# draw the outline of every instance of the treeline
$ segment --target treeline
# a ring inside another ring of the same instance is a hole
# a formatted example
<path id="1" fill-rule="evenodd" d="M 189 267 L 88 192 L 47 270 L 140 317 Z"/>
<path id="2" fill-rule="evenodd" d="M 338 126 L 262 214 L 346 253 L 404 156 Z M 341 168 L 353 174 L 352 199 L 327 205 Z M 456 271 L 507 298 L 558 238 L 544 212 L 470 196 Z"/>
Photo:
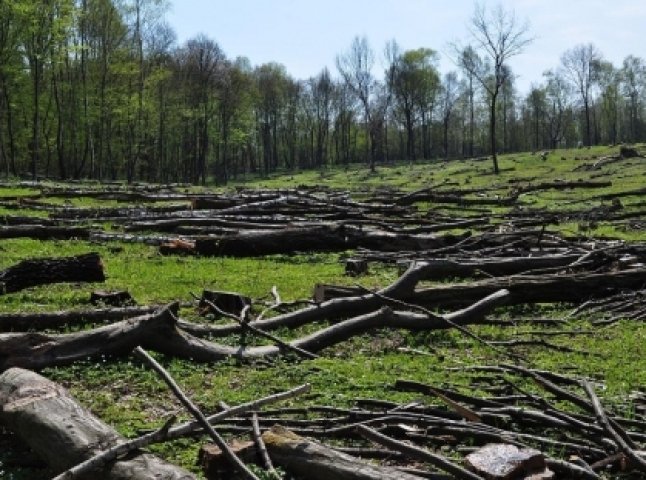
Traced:
<path id="1" fill-rule="evenodd" d="M 489 134 L 491 103 L 487 81 L 500 83 L 500 95 L 494 98 L 497 149 L 507 152 L 646 140 L 645 116 L 646 62 L 630 55 L 619 67 L 607 62 L 593 45 L 579 45 L 564 53 L 559 66 L 550 71 L 525 94 L 515 88 L 514 75 L 507 65 L 496 65 L 479 44 L 455 48 L 456 71 L 440 74 L 437 53 L 427 47 L 403 52 L 393 40 L 378 55 L 364 38 L 357 38 L 338 57 L 334 74 L 325 69 L 313 79 L 296 80 L 279 64 L 271 63 L 253 67 L 246 58 L 229 59 L 216 42 L 202 34 L 180 45 L 164 18 L 168 5 L 162 0 L 0 0 L 0 169 L 5 176 L 141 180 L 161 182 L 223 183 L 249 171 L 267 174 L 278 169 L 302 169 L 365 162 L 371 165 L 392 161 L 488 155 L 493 150 Z M 376 64 L 385 65 L 380 75 L 374 74 Z"/>

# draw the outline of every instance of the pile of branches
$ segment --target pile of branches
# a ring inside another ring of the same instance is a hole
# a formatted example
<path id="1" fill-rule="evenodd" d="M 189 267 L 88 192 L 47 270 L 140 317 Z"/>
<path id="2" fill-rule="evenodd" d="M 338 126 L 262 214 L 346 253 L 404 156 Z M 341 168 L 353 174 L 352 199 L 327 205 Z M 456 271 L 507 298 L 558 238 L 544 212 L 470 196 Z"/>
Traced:
<path id="1" fill-rule="evenodd" d="M 291 189 L 261 190 L 239 190 L 226 193 L 191 193 L 177 186 L 80 189 L 65 187 L 43 189 L 39 195 L 6 198 L 2 207 L 48 211 L 49 218 L 37 219 L 6 215 L 0 219 L 0 238 L 27 237 L 44 239 L 90 238 L 95 241 L 126 241 L 166 244 L 161 253 L 244 256 L 303 251 L 337 251 L 355 248 L 364 248 L 382 251 L 417 250 L 454 245 L 464 238 L 459 235 L 437 236 L 441 232 L 460 230 L 471 234 L 556 224 L 566 221 L 588 222 L 617 221 L 644 217 L 643 210 L 624 210 L 618 197 L 643 194 L 643 189 L 602 195 L 595 198 L 602 202 L 600 206 L 578 210 L 549 211 L 529 208 L 526 204 L 518 203 L 524 194 L 549 189 L 602 188 L 609 186 L 609 182 L 581 180 L 515 184 L 509 187 L 509 196 L 496 195 L 489 189 L 456 189 L 444 184 L 413 192 L 395 191 L 365 195 L 360 201 L 344 190 L 302 187 Z M 49 203 L 51 197 L 67 198 L 82 197 L 130 202 L 130 206 L 101 208 L 79 208 Z M 249 245 L 243 249 L 225 248 L 218 245 L 235 243 Z M 106 232 L 102 226 L 111 222 L 119 232 Z M 514 207 L 504 213 L 492 211 L 500 206 Z M 318 236 L 325 237 L 325 241 L 313 241 Z M 452 208 L 460 212 L 447 214 Z"/>
<path id="2" fill-rule="evenodd" d="M 195 419 L 174 427 L 174 416 L 157 430 L 126 440 L 78 405 L 63 388 L 32 372 L 13 368 L 0 375 L 0 420 L 41 456 L 57 474 L 55 480 L 86 478 L 88 474 L 108 479 L 127 478 L 144 480 L 154 475 L 187 480 L 196 477 L 140 450 L 146 446 L 189 436 L 201 438 L 207 434 L 216 445 L 203 445 L 199 458 L 208 478 L 258 478 L 245 464 L 254 462 L 268 469 L 272 478 L 280 479 L 274 464 L 295 477 L 311 480 L 342 478 L 350 480 L 413 480 L 421 478 L 445 479 L 570 478 L 597 480 L 609 472 L 646 473 L 646 420 L 643 403 L 635 406 L 618 405 L 613 412 L 604 407 L 596 394 L 597 386 L 589 381 L 513 365 L 473 367 L 490 392 L 485 396 L 399 379 L 392 389 L 413 392 L 423 397 L 404 405 L 381 399 L 356 399 L 352 408 L 322 405 L 268 410 L 259 410 L 264 405 L 308 392 L 308 384 L 233 407 L 226 405 L 221 412 L 206 416 L 190 399 L 171 376 L 139 346 L 133 354 L 156 371 Z M 525 387 L 525 378 L 533 381 L 547 394 L 540 394 Z M 223 434 L 238 438 L 244 436 L 253 440 L 225 442 Z M 51 448 L 53 439 L 66 442 L 67 449 Z M 629 417 L 623 411 L 631 408 L 635 413 Z M 98 436 L 102 442 L 91 443 Z"/>

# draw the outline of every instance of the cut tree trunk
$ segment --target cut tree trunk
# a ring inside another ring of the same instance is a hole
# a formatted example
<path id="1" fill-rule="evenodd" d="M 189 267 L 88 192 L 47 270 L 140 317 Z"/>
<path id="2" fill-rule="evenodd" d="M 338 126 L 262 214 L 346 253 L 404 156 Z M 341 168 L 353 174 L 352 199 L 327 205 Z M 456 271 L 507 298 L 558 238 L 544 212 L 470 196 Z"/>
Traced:
<path id="1" fill-rule="evenodd" d="M 0 294 L 13 293 L 30 287 L 47 284 L 66 282 L 105 282 L 103 267 L 100 257 L 97 253 L 89 253 L 77 256 L 57 258 L 43 258 L 23 261 L 5 270 L 0 272 Z"/>
<path id="2" fill-rule="evenodd" d="M 263 434 L 262 438 L 273 461 L 281 466 L 290 473 L 311 480 L 328 480 L 332 479 L 345 480 L 419 480 L 419 477 L 405 473 L 395 468 L 372 465 L 355 457 L 333 450 L 317 442 L 299 436 L 280 426 L 276 426 Z"/>
<path id="3" fill-rule="evenodd" d="M 0 375 L 0 420 L 17 435 L 56 472 L 63 471 L 94 455 L 100 451 L 123 441 L 116 431 L 101 421 L 77 403 L 74 399 L 64 388 L 35 373 L 17 368 L 13 368 Z M 95 472 L 88 478 L 111 480 L 191 480 L 197 477 L 150 454 L 139 453 L 116 462 L 102 470 Z"/>

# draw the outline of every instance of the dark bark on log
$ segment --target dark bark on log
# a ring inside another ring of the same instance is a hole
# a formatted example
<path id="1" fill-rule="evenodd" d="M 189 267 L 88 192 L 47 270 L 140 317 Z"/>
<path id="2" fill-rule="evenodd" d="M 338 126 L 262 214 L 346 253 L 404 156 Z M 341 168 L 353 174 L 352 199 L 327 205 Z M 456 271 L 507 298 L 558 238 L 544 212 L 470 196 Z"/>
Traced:
<path id="1" fill-rule="evenodd" d="M 216 308 L 216 309 L 232 315 L 239 316 L 245 307 L 251 306 L 252 302 L 251 298 L 234 292 L 229 292 L 204 290 L 201 297 L 199 305 L 204 313 L 208 313 L 211 309 L 209 304 L 212 303 Z M 212 313 L 218 313 L 217 311 Z"/>
<path id="2" fill-rule="evenodd" d="M 17 225 L 13 226 L 0 226 L 0 239 L 19 238 L 29 238 L 43 240 L 58 240 L 81 239 L 87 239 L 90 235 L 90 230 L 84 227 L 64 226 L 34 225 Z"/>
<path id="3" fill-rule="evenodd" d="M 124 291 L 116 291 L 112 292 L 104 291 L 95 291 L 90 294 L 90 303 L 94 305 L 101 305 L 117 307 L 122 307 L 128 305 L 135 305 L 136 302 L 128 291 L 122 290 Z"/>
<path id="4" fill-rule="evenodd" d="M 41 330 L 57 328 L 67 326 L 83 325 L 93 323 L 100 323 L 117 321 L 129 318 L 150 314 L 160 309 L 160 306 L 142 306 L 140 307 L 109 308 L 81 311 L 73 311 L 75 310 L 38 313 L 4 313 L 0 314 L 0 332 L 37 330 Z"/>
<path id="5" fill-rule="evenodd" d="M 37 217 L 15 216 L 6 215 L 4 216 L 0 216 L 0 225 L 11 226 L 41 225 L 48 226 L 55 226 L 56 222 L 52 220 Z"/>
<path id="6" fill-rule="evenodd" d="M 366 231 L 354 228 L 344 227 L 339 228 L 331 227 L 315 227 L 311 228 L 292 228 L 276 231 L 248 232 L 217 238 L 196 238 L 194 250 L 198 255 L 233 256 L 237 257 L 258 256 L 276 254 L 289 254 L 298 251 L 315 251 L 328 252 L 343 251 L 360 247 L 388 251 L 432 249 L 454 244 L 465 238 L 465 236 L 447 235 L 443 236 L 425 235 L 401 235 L 380 231 Z"/>
<path id="7" fill-rule="evenodd" d="M 60 386 L 32 372 L 20 369 L 9 369 L 0 376 L 0 420 L 27 443 L 54 471 L 62 471 L 77 464 L 90 457 L 102 449 L 109 447 L 124 440 L 112 429 L 82 407 Z M 95 472 L 88 478 L 111 480 L 190 480 L 195 478 L 192 474 L 178 467 L 171 465 L 152 455 L 139 453 L 118 461 L 99 472 Z"/>
<path id="8" fill-rule="evenodd" d="M 418 480 L 419 477 L 407 474 L 393 468 L 375 466 L 358 459 L 331 449 L 319 443 L 301 437 L 281 427 L 277 426 L 264 433 L 262 437 L 274 462 L 280 465 L 291 473 L 312 480 L 328 480 L 332 479 L 345 480 Z"/>
<path id="9" fill-rule="evenodd" d="M 65 282 L 103 282 L 105 278 L 101 259 L 97 253 L 90 253 L 78 256 L 58 258 L 46 258 L 23 261 L 5 270 L 0 272 L 0 295 L 4 293 L 12 293 L 27 288 L 40 285 Z"/>
<path id="10" fill-rule="evenodd" d="M 439 193 L 427 192 L 412 196 L 406 197 L 396 200 L 395 204 L 402 206 L 411 205 L 417 202 L 426 202 L 444 204 L 473 205 L 510 206 L 517 202 L 517 195 L 513 195 L 508 197 L 492 198 L 466 197 L 450 193 Z"/>
<path id="11" fill-rule="evenodd" d="M 579 302 L 596 297 L 608 296 L 626 289 L 636 290 L 642 288 L 646 282 L 646 269 L 634 269 L 625 271 L 594 274 L 527 276 L 504 277 L 464 284 L 445 285 L 424 289 L 416 292 L 405 300 L 421 305 L 448 308 L 465 305 L 484 297 L 502 288 L 507 288 L 510 292 L 509 305 L 532 303 Z"/>

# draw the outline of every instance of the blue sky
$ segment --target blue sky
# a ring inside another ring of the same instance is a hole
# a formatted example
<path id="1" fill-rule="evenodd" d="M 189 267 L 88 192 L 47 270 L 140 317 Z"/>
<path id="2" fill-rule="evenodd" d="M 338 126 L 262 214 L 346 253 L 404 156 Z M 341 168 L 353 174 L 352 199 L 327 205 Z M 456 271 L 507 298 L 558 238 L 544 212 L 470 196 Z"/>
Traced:
<path id="1" fill-rule="evenodd" d="M 316 75 L 326 65 L 336 76 L 335 57 L 346 50 L 356 35 L 366 35 L 379 60 L 386 42 L 394 37 L 403 49 L 425 47 L 437 50 L 442 56 L 441 71 L 454 68 L 449 58 L 451 42 L 468 40 L 467 23 L 474 10 L 474 0 L 173 0 L 168 20 L 175 30 L 180 43 L 200 33 L 205 34 L 216 41 L 229 57 L 246 56 L 255 65 L 273 61 L 283 64 L 293 77 L 303 79 Z M 514 10 L 518 19 L 530 21 L 530 31 L 535 40 L 522 55 L 513 59 L 511 65 L 518 76 L 519 89 L 526 91 L 532 82 L 540 82 L 542 72 L 558 65 L 561 54 L 573 45 L 592 42 L 600 49 L 606 59 L 619 66 L 625 56 L 632 54 L 646 59 L 646 0 L 504 0 L 485 4 L 502 4 L 504 8 Z"/>

